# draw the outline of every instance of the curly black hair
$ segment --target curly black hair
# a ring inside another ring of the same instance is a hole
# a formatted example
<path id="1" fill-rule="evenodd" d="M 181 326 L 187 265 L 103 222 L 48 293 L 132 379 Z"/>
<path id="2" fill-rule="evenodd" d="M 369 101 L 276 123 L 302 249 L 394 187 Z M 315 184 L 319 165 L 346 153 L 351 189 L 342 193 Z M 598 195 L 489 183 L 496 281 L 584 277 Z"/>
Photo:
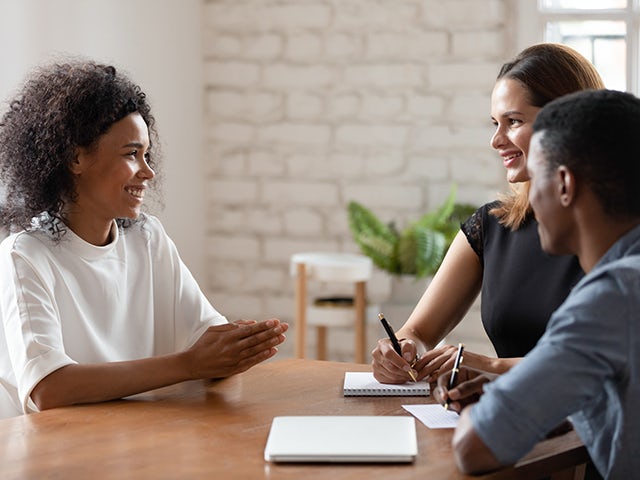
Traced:
<path id="1" fill-rule="evenodd" d="M 5 197 L 2 207 L 2 224 L 10 231 L 33 228 L 35 218 L 64 221 L 64 205 L 75 199 L 75 180 L 70 167 L 78 147 L 91 148 L 111 126 L 131 113 L 138 112 L 146 123 L 150 135 L 149 164 L 156 171 L 158 167 L 153 148 L 157 143 L 155 121 L 145 94 L 142 89 L 114 67 L 82 59 L 77 59 L 37 68 L 32 72 L 0 121 L 0 178 L 5 188 Z M 131 222 L 119 222 L 123 227 Z"/>

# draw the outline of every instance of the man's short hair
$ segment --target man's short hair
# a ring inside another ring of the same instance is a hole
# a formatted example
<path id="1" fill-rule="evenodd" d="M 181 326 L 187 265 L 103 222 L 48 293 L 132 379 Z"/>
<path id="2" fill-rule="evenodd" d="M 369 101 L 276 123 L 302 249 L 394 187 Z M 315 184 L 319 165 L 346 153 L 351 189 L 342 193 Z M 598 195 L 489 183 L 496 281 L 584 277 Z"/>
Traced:
<path id="1" fill-rule="evenodd" d="M 640 100 L 631 94 L 613 90 L 587 90 L 566 95 L 547 104 L 539 113 L 533 125 L 534 132 L 541 132 L 540 145 L 551 170 L 563 165 L 570 169 L 580 181 L 584 182 L 592 189 L 607 214 L 620 218 L 640 217 L 640 196 L 637 189 L 640 184 Z"/>

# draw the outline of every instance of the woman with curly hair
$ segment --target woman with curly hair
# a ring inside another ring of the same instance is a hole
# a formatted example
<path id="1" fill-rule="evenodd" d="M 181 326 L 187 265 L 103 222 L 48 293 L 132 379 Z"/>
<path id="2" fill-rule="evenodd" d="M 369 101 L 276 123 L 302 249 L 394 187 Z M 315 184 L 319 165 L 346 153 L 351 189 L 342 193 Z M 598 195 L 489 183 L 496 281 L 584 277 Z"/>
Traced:
<path id="1" fill-rule="evenodd" d="M 275 354 L 289 326 L 276 320 L 228 322 L 206 299 L 157 218 L 140 212 L 145 196 L 155 183 L 157 133 L 148 100 L 139 87 L 113 67 L 88 61 L 72 61 L 40 68 L 32 73 L 0 122 L 0 177 L 5 189 L 1 221 L 11 234 L 0 245 L 0 418 L 61 406 L 115 399 L 190 379 L 225 377 L 243 371 Z"/>

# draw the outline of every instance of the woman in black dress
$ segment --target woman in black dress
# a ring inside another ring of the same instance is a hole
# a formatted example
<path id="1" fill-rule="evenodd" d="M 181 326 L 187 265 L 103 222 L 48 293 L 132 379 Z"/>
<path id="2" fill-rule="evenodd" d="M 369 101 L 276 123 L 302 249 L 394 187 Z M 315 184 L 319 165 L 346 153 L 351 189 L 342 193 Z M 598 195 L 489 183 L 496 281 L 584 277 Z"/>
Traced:
<path id="1" fill-rule="evenodd" d="M 531 350 L 543 333 L 552 312 L 561 304 L 583 273 L 574 257 L 552 257 L 541 251 L 536 222 L 528 201 L 529 180 L 526 169 L 526 157 L 532 132 L 531 127 L 539 110 L 552 99 L 578 90 L 604 88 L 603 82 L 594 67 L 583 56 L 561 44 L 539 44 L 525 49 L 514 60 L 502 65 L 491 98 L 491 116 L 496 129 L 490 143 L 502 159 L 512 191 L 498 200 L 481 207 L 462 225 L 441 266 L 409 318 L 396 335 L 401 339 L 402 357 L 397 355 L 388 339 L 381 339 L 372 353 L 374 376 L 383 383 L 405 383 L 409 378 L 408 372 L 412 367 L 417 378 L 434 382 L 440 369 L 450 370 L 457 349 L 449 345 L 437 347 L 438 343 L 458 325 L 480 292 L 482 322 L 499 358 L 494 358 L 464 350 L 464 365 L 502 374 Z"/>

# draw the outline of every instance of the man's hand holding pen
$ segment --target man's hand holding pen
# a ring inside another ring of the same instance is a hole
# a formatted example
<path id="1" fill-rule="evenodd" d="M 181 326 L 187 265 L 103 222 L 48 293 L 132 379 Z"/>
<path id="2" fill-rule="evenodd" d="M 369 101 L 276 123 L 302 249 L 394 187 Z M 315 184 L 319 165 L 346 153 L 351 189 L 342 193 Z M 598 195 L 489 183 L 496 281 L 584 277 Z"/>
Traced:
<path id="1" fill-rule="evenodd" d="M 458 367 L 457 378 L 453 387 L 450 386 L 453 370 L 441 374 L 438 379 L 437 386 L 432 393 L 437 402 L 443 405 L 448 405 L 449 409 L 457 412 L 461 412 L 463 408 L 470 404 L 477 402 L 482 394 L 484 385 L 494 380 L 498 375 L 467 367 L 462 365 Z"/>
<path id="2" fill-rule="evenodd" d="M 459 343 L 452 371 L 449 380 L 448 387 L 450 391 L 457 383 L 457 378 L 459 371 L 461 365 L 463 360 L 464 345 L 461 343 Z M 448 397 L 444 405 L 445 409 L 447 409 L 452 400 Z"/>

